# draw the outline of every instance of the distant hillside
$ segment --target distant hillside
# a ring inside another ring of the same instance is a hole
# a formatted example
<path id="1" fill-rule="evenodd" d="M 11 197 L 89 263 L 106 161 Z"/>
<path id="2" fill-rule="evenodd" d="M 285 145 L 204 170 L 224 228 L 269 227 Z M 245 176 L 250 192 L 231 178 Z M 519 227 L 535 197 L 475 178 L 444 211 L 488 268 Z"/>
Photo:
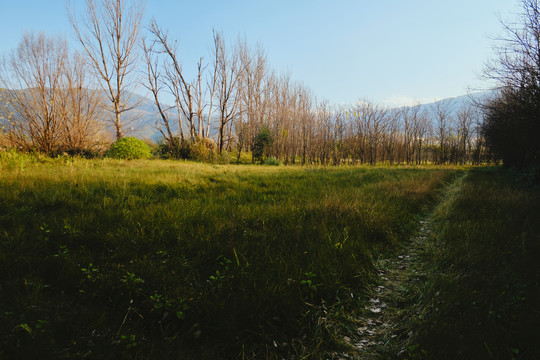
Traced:
<path id="1" fill-rule="evenodd" d="M 134 121 L 131 125 L 131 129 L 128 129 L 129 135 L 135 136 L 139 138 L 147 138 L 155 141 L 159 140 L 162 136 L 156 126 L 158 119 L 157 110 L 152 99 L 136 94 L 132 94 L 131 99 L 132 103 L 137 105 L 137 107 L 131 110 L 126 114 L 130 119 L 134 119 Z M 164 106 L 168 108 L 169 104 Z"/>
<path id="2" fill-rule="evenodd" d="M 135 119 L 131 127 L 128 131 L 129 135 L 135 136 L 142 139 L 146 138 L 157 142 L 163 136 L 157 128 L 161 121 L 157 108 L 154 103 L 154 101 L 146 97 L 137 94 L 133 94 L 130 101 L 138 106 L 134 109 L 129 111 L 126 115 L 129 119 Z M 178 127 L 177 112 L 176 108 L 166 104 L 162 104 L 163 109 L 170 109 L 167 112 L 170 117 L 172 131 L 178 132 Z M 210 132 L 211 136 L 216 134 L 215 129 L 211 128 Z M 185 134 L 189 131 L 185 123 L 183 127 Z"/>
<path id="3" fill-rule="evenodd" d="M 463 109 L 470 106 L 477 106 L 484 103 L 489 99 L 495 97 L 495 91 L 489 90 L 455 97 L 447 98 L 429 103 L 408 107 L 410 106 L 398 108 L 399 109 L 421 108 L 433 113 L 438 106 L 442 108 L 447 107 L 448 114 L 451 118 L 455 119 L 459 112 Z M 432 126 L 435 126 L 435 118 L 431 116 Z"/>
<path id="4" fill-rule="evenodd" d="M 487 100 L 495 96 L 495 91 L 489 90 L 485 91 L 473 93 L 456 97 L 447 98 L 430 103 L 419 105 L 423 107 L 433 108 L 439 105 L 449 106 L 451 111 L 451 115 L 454 116 L 463 108 L 471 105 L 484 103 Z"/>
<path id="5" fill-rule="evenodd" d="M 133 110 L 133 116 L 140 117 L 139 119 L 134 127 L 134 135 L 141 138 L 148 138 L 155 140 L 161 138 L 161 134 L 156 127 L 156 121 L 159 121 L 153 101 L 140 95 L 136 95 L 136 99 L 141 103 L 136 110 Z M 424 108 L 432 109 L 439 105 L 448 105 L 450 108 L 450 116 L 455 117 L 461 109 L 472 104 L 485 102 L 489 98 L 494 96 L 494 91 L 488 90 L 450 98 L 443 99 L 432 103 L 418 105 Z"/>
<path id="6" fill-rule="evenodd" d="M 144 96 L 134 93 L 131 97 L 130 102 L 137 105 L 135 108 L 127 112 L 124 115 L 128 122 L 131 118 L 133 121 L 126 130 L 126 135 L 135 136 L 142 139 L 147 138 L 157 142 L 162 136 L 156 126 L 160 120 L 157 114 L 157 110 L 152 100 Z M 440 104 L 445 105 L 450 104 L 450 116 L 456 116 L 460 109 L 475 102 L 480 103 L 495 95 L 493 91 L 484 91 L 441 100 L 432 103 L 420 105 L 423 108 L 433 108 Z M 172 119 L 176 119 L 176 110 L 171 108 L 170 112 Z M 174 131 L 177 131 L 177 124 L 174 120 L 172 124 Z M 3 102 L 0 96 L 0 106 L 4 106 Z M 171 107 L 168 105 L 163 105 L 167 108 Z M 215 129 L 210 130 L 215 132 Z"/>
<path id="7" fill-rule="evenodd" d="M 435 105 L 439 103 L 451 102 L 453 107 L 458 109 L 471 104 L 472 103 L 482 103 L 491 98 L 495 97 L 495 91 L 491 90 L 486 91 L 478 92 L 460 96 L 451 98 L 444 99 L 433 103 Z"/>

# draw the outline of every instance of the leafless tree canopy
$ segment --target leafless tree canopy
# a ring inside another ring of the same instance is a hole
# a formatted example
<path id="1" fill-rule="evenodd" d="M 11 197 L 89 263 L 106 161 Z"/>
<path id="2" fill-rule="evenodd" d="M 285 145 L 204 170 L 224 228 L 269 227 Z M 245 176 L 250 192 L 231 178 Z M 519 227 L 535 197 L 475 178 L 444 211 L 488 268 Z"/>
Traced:
<path id="1" fill-rule="evenodd" d="M 49 154 L 62 150 L 72 152 L 90 150 L 99 145 L 102 132 L 99 122 L 101 115 L 99 109 L 100 100 L 99 94 L 88 89 L 88 81 L 79 55 L 70 53 L 67 42 L 61 38 L 51 38 L 42 33 L 38 34 L 26 33 L 17 49 L 4 59 L 1 67 L 2 99 L 5 107 L 1 110 L 6 134 L 13 145 L 25 149 L 33 149 Z"/>
<path id="2" fill-rule="evenodd" d="M 137 84 L 134 74 L 139 58 L 139 50 L 140 30 L 143 13 L 143 6 L 141 1 L 114 0 L 85 0 L 85 12 L 80 17 L 68 3 L 68 15 L 77 38 L 84 49 L 88 63 L 94 71 L 111 105 L 110 110 L 113 115 L 112 124 L 118 139 L 124 135 L 124 128 L 129 121 L 121 116 L 136 106 L 130 98 Z"/>
<path id="3" fill-rule="evenodd" d="M 504 86 L 518 87 L 532 82 L 540 85 L 540 4 L 538 0 L 521 0 L 521 12 L 515 21 L 511 22 L 505 22 L 501 19 L 501 24 L 504 30 L 504 34 L 502 37 L 495 39 L 494 51 L 495 55 L 493 59 L 486 65 L 485 72 L 485 77 L 489 79 L 493 79 L 497 81 L 499 85 Z"/>

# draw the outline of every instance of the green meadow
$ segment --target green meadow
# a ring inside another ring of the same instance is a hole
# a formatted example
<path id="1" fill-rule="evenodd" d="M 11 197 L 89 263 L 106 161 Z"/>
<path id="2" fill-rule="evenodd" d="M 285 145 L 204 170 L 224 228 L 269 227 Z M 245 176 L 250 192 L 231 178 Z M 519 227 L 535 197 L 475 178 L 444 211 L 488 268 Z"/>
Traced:
<path id="1" fill-rule="evenodd" d="M 410 302 L 422 308 L 420 316 L 406 321 L 408 327 L 418 333 L 411 342 L 412 358 L 431 359 L 540 359 L 540 188 L 538 183 L 531 182 L 531 176 L 515 170 L 498 168 L 480 168 L 472 170 L 454 190 L 454 194 L 439 205 L 434 213 L 435 232 L 426 247 L 420 267 L 426 276 L 422 286 L 410 290 Z"/>
<path id="2" fill-rule="evenodd" d="M 331 352 L 348 347 L 340 340 L 367 299 L 363 292 L 375 279 L 372 266 L 378 257 L 399 248 L 417 228 L 417 218 L 434 204 L 441 189 L 463 170 L 449 167 L 309 167 L 220 165 L 158 160 L 136 161 L 28 158 L 9 153 L 2 158 L 0 184 L 0 358 L 181 358 L 185 359 L 254 358 L 324 358 Z"/>

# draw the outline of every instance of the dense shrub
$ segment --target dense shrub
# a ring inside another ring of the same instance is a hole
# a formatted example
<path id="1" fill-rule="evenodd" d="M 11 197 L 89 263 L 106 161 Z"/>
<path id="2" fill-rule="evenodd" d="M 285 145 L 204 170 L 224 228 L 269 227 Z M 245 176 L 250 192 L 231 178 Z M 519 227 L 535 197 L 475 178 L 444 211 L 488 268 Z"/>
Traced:
<path id="1" fill-rule="evenodd" d="M 157 154 L 160 158 L 165 159 L 175 158 L 176 159 L 181 158 L 180 149 L 180 142 L 178 137 L 174 137 L 171 142 L 164 139 L 159 140 L 157 146 Z"/>
<path id="2" fill-rule="evenodd" d="M 143 159 L 148 158 L 152 156 L 150 147 L 143 141 L 133 137 L 125 137 L 118 140 L 111 145 L 107 151 L 105 155 L 108 157 L 120 159 Z"/>
<path id="3" fill-rule="evenodd" d="M 185 159 L 204 162 L 227 163 L 230 161 L 229 156 L 226 152 L 219 154 L 217 145 L 213 139 L 197 137 L 194 142 L 188 141 L 182 141 L 178 138 L 174 138 L 174 142 L 162 142 L 159 146 L 158 152 L 160 157 L 168 159 L 169 158 Z"/>
<path id="4" fill-rule="evenodd" d="M 272 144 L 273 140 L 269 130 L 268 126 L 264 126 L 260 131 L 255 138 L 254 143 L 252 148 L 253 156 L 254 161 L 263 162 L 263 157 L 264 159 L 265 152 L 269 147 Z"/>
<path id="5" fill-rule="evenodd" d="M 498 98 L 486 105 L 485 121 L 483 125 L 483 131 L 487 144 L 492 152 L 508 166 L 523 166 L 538 165 L 540 161 L 540 143 L 538 139 L 540 135 L 540 123 L 537 118 L 540 111 L 540 89 L 535 86 L 504 90 Z"/>
<path id="6" fill-rule="evenodd" d="M 194 143 L 189 143 L 189 156 L 188 158 L 193 160 L 200 161 L 206 161 L 213 162 L 217 157 L 218 152 L 216 143 L 211 139 L 206 138 L 202 139 L 198 138 Z"/>
<path id="7" fill-rule="evenodd" d="M 281 161 L 275 157 L 271 156 L 273 157 L 268 157 L 268 158 L 264 160 L 264 165 L 272 165 L 277 166 L 281 165 Z"/>

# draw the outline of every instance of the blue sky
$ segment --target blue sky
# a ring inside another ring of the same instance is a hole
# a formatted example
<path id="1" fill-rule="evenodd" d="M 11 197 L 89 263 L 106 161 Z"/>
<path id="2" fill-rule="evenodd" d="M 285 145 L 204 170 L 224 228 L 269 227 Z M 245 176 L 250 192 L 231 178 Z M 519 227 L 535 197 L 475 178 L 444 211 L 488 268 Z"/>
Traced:
<path id="1" fill-rule="evenodd" d="M 422 102 L 465 94 L 469 87 L 476 89 L 485 86 L 477 78 L 491 52 L 492 38 L 502 33 L 499 18 L 512 19 L 518 8 L 515 0 L 457 0 L 451 1 L 429 0 L 234 0 L 146 0 L 146 25 L 152 16 L 179 41 L 181 57 L 185 70 L 189 72 L 201 56 L 207 57 L 212 39 L 212 29 L 222 31 L 227 39 L 232 41 L 243 35 L 252 46 L 260 44 L 266 51 L 270 65 L 278 71 L 288 71 L 294 80 L 304 83 L 320 99 L 327 99 L 331 104 L 352 103 L 358 99 L 366 99 L 394 105 L 418 101 Z M 76 46 L 66 15 L 64 0 L 0 0 L 0 11 L 3 15 L 0 24 L 0 54 L 4 55 L 16 47 L 24 31 L 43 31 L 52 35 L 64 35 Z M 76 0 L 77 7 L 82 8 L 83 0 Z"/>

